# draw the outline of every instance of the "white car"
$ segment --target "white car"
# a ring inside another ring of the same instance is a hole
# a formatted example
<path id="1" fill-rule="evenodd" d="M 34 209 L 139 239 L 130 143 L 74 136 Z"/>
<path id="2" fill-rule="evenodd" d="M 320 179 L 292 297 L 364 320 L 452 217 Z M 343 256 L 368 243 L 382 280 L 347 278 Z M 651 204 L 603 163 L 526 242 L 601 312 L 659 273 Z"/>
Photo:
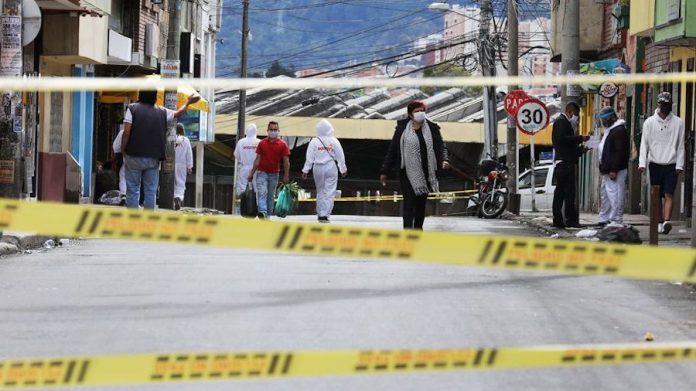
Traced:
<path id="1" fill-rule="evenodd" d="M 547 211 L 552 209 L 553 196 L 556 185 L 554 177 L 554 167 L 551 161 L 540 161 L 541 164 L 537 165 L 534 169 L 535 199 L 536 209 L 540 211 Z M 531 183 L 532 173 L 530 168 L 521 174 L 519 178 L 518 192 L 521 196 L 520 205 L 520 210 L 527 211 L 532 211 L 532 196 Z"/>

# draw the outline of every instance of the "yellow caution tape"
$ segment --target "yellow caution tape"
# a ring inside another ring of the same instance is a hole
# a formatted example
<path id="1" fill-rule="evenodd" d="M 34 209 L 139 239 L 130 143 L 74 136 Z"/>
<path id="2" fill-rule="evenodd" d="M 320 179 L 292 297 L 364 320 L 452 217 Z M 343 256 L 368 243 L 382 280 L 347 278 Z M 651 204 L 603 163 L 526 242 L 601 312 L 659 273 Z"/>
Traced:
<path id="1" fill-rule="evenodd" d="M 418 261 L 437 264 L 470 266 L 587 275 L 600 275 L 649 280 L 696 282 L 696 250 L 692 249 L 628 245 L 580 241 L 562 241 L 538 238 L 504 237 L 489 235 L 467 235 L 451 233 L 348 227 L 329 225 L 261 221 L 230 217 L 185 215 L 171 212 L 145 212 L 126 209 L 46 203 L 27 203 L 14 200 L 0 199 L 0 229 L 68 237 L 89 237 L 196 244 L 269 251 L 268 250 L 302 254 L 399 261 Z"/>
<path id="2" fill-rule="evenodd" d="M 383 195 L 360 196 L 342 197 L 337 197 L 333 200 L 336 202 L 395 202 L 403 200 L 403 195 L 399 194 L 391 195 Z M 472 194 L 477 193 L 477 190 L 464 190 L 461 191 L 433 193 L 426 197 L 430 200 L 449 200 L 466 199 L 471 198 L 468 196 L 460 196 L 460 194 Z M 307 198 L 305 199 L 298 199 L 298 202 L 316 202 L 316 198 Z"/>
<path id="3" fill-rule="evenodd" d="M 392 350 L 349 350 L 333 351 L 178 353 L 48 358 L 0 359 L 0 388 L 120 385 L 191 381 L 258 379 L 298 377 L 394 374 L 420 372 L 498 369 L 562 368 L 592 365 L 612 365 L 634 363 L 658 363 L 696 360 L 696 341 L 670 344 L 643 344 L 580 346 L 545 346 L 537 347 L 419 350 L 406 349 Z"/>

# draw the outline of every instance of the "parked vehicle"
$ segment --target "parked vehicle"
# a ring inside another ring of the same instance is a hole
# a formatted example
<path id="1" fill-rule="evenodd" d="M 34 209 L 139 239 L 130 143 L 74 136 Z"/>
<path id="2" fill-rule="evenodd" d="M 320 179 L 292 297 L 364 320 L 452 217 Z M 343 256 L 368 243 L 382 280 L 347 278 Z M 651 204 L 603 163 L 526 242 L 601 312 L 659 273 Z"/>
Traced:
<path id="1" fill-rule="evenodd" d="M 556 183 L 554 176 L 554 166 L 552 161 L 545 161 L 541 160 L 539 165 L 535 166 L 534 171 L 535 197 L 536 210 L 543 211 L 551 210 Z M 520 205 L 520 210 L 527 211 L 532 211 L 532 192 L 531 188 L 532 172 L 529 168 L 519 176 L 518 192 L 521 196 Z"/>
<path id="2" fill-rule="evenodd" d="M 508 170 L 504 164 L 492 159 L 486 159 L 481 162 L 479 176 L 480 174 L 477 187 L 479 191 L 470 198 L 470 202 L 477 207 L 478 217 L 489 218 L 497 218 L 505 209 L 508 202 L 508 190 L 507 186 Z"/>

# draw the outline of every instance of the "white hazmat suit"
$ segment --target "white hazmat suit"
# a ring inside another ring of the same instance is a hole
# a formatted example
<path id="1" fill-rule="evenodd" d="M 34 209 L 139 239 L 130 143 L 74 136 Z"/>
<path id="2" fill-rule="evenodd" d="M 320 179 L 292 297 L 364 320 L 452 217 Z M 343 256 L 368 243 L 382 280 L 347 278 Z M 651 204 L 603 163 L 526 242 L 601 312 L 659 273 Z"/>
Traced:
<path id="1" fill-rule="evenodd" d="M 256 149 L 260 140 L 257 139 L 257 129 L 255 124 L 249 124 L 246 129 L 244 138 L 238 142 L 235 148 L 234 155 L 238 163 L 238 171 L 236 181 L 236 194 L 241 195 L 246 190 L 247 184 L 254 185 L 255 179 L 250 182 L 247 179 L 249 174 L 253 167 L 254 162 L 256 158 Z"/>
<path id="2" fill-rule="evenodd" d="M 317 137 L 312 139 L 308 146 L 306 154 L 306 160 L 302 172 L 305 174 L 312 170 L 317 191 L 316 212 L 320 221 L 327 221 L 333 209 L 338 177 L 338 170 L 343 174 L 347 173 L 344 152 L 340 143 L 334 135 L 334 129 L 328 121 L 323 118 L 316 127 Z"/>
<path id="3" fill-rule="evenodd" d="M 175 185 L 174 194 L 175 198 L 178 198 L 183 201 L 185 192 L 187 175 L 189 170 L 193 168 L 193 159 L 192 148 L 189 139 L 179 134 L 176 138 L 175 161 Z"/>

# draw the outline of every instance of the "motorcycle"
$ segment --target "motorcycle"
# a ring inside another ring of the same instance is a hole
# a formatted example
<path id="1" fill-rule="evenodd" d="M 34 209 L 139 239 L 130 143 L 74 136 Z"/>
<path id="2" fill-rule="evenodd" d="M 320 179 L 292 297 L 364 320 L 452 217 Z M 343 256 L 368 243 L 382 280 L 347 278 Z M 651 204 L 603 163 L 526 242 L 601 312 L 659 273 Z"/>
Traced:
<path id="1" fill-rule="evenodd" d="M 493 159 L 486 159 L 481 162 L 479 177 L 477 185 L 478 192 L 470 197 L 470 201 L 477 209 L 478 217 L 492 219 L 500 216 L 507 207 L 508 199 L 508 192 L 507 184 L 508 176 L 508 168 L 503 164 Z"/>

